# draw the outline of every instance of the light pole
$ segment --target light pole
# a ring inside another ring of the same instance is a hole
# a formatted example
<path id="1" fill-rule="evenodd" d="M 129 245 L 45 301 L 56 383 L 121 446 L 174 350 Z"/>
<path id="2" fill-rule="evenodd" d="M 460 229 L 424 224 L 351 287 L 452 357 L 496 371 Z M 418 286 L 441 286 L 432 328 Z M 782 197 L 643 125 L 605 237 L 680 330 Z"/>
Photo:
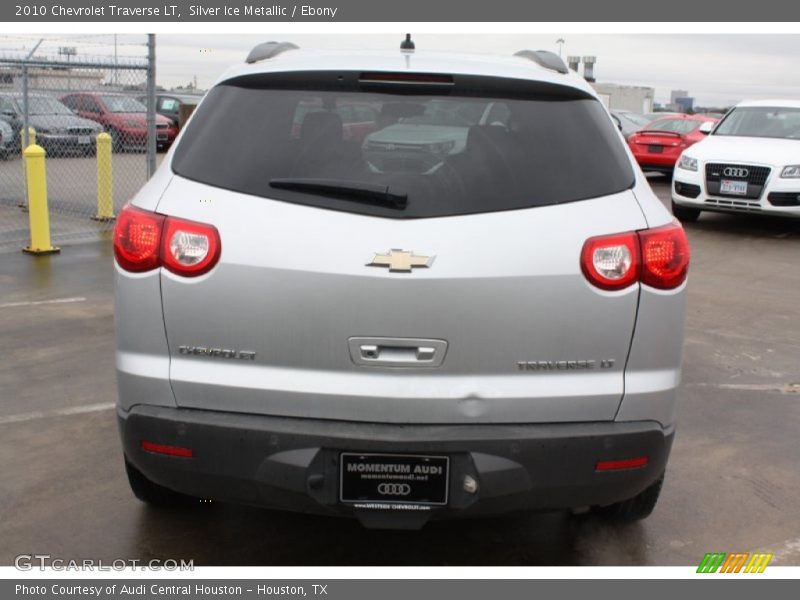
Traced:
<path id="1" fill-rule="evenodd" d="M 60 47 L 58 51 L 59 55 L 63 55 L 67 57 L 67 61 L 68 65 L 69 65 L 71 57 L 76 55 L 77 51 L 76 47 Z M 69 66 L 67 68 L 68 78 L 68 82 L 67 89 L 71 91 L 71 67 Z"/>
<path id="2" fill-rule="evenodd" d="M 558 38 L 556 41 L 559 47 L 559 56 L 561 59 L 563 46 L 565 43 L 565 39 L 563 38 Z"/>

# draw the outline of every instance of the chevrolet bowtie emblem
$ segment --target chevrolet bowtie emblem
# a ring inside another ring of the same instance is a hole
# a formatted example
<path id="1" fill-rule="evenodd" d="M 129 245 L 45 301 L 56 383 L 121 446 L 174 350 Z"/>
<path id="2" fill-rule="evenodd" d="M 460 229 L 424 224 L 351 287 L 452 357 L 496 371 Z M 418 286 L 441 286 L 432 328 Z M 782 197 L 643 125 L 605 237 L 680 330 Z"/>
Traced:
<path id="1" fill-rule="evenodd" d="M 366 266 L 388 267 L 391 272 L 411 272 L 413 268 L 429 268 L 433 261 L 433 257 L 415 255 L 412 251 L 408 251 L 397 249 L 392 249 L 386 254 L 375 254 L 373 260 Z"/>

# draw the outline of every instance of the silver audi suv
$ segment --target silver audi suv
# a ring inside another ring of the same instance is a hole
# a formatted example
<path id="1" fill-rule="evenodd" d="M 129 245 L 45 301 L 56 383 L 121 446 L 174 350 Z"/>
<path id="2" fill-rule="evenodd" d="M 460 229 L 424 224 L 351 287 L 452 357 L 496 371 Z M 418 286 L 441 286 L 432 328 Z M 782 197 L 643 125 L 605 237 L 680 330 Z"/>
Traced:
<path id="1" fill-rule="evenodd" d="M 327 515 L 352 516 L 368 527 L 419 528 L 430 519 L 491 515 L 516 510 L 591 510 L 619 520 L 645 518 L 657 502 L 674 433 L 689 250 L 683 230 L 652 192 L 613 122 L 591 87 L 550 52 L 525 50 L 509 58 L 403 52 L 342 54 L 305 52 L 286 42 L 260 44 L 209 91 L 154 176 L 120 214 L 115 230 L 118 416 L 127 473 L 135 495 L 147 502 L 164 505 L 211 499 Z"/>

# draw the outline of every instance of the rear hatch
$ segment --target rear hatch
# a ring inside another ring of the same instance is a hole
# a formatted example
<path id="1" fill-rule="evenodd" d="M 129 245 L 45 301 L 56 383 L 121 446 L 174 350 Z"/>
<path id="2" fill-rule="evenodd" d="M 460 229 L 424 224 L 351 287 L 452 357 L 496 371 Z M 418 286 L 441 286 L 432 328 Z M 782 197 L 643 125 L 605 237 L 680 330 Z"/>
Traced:
<path id="1" fill-rule="evenodd" d="M 179 406 L 261 414 L 377 422 L 425 423 L 602 421 L 613 419 L 623 393 L 623 371 L 636 318 L 638 285 L 619 292 L 602 292 L 589 285 L 580 270 L 580 252 L 586 238 L 647 227 L 632 191 L 633 173 L 618 136 L 598 100 L 570 88 L 526 91 L 524 82 L 493 80 L 491 99 L 476 95 L 480 82 L 457 80 L 446 91 L 428 87 L 410 92 L 407 77 L 401 90 L 364 88 L 358 74 L 311 74 L 300 91 L 280 79 L 237 80 L 213 89 L 188 125 L 171 164 L 176 174 L 158 205 L 161 213 L 216 225 L 223 245 L 219 263 L 209 274 L 190 279 L 162 272 L 164 318 L 171 352 L 171 381 Z M 508 122 L 488 126 L 465 120 L 465 147 L 444 155 L 431 171 L 430 161 L 397 161 L 389 171 L 370 163 L 367 145 L 344 142 L 341 106 L 369 103 L 376 111 L 375 131 L 393 124 L 381 121 L 381 108 L 406 104 L 406 112 L 433 99 L 461 115 L 481 114 L 478 106 L 497 101 L 507 105 Z M 332 91 L 325 78 L 343 77 L 346 83 Z M 302 106 L 321 102 L 326 111 L 308 112 Z M 298 111 L 312 121 L 292 127 Z"/>

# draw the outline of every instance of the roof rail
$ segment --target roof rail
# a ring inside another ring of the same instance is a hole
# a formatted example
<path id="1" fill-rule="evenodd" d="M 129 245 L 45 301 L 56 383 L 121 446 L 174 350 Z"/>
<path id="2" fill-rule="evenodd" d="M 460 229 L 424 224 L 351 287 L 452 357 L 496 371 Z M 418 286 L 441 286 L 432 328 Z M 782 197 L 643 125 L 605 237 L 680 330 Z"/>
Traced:
<path id="1" fill-rule="evenodd" d="M 515 53 L 514 56 L 528 59 L 536 63 L 540 66 L 547 69 L 555 71 L 562 74 L 567 74 L 569 71 L 566 65 L 561 58 L 561 57 L 550 51 L 542 50 L 522 50 Z"/>
<path id="2" fill-rule="evenodd" d="M 298 46 L 290 42 L 279 42 L 271 41 L 256 45 L 250 52 L 246 59 L 246 63 L 251 64 L 263 60 L 273 58 L 284 52 L 300 48 Z"/>

